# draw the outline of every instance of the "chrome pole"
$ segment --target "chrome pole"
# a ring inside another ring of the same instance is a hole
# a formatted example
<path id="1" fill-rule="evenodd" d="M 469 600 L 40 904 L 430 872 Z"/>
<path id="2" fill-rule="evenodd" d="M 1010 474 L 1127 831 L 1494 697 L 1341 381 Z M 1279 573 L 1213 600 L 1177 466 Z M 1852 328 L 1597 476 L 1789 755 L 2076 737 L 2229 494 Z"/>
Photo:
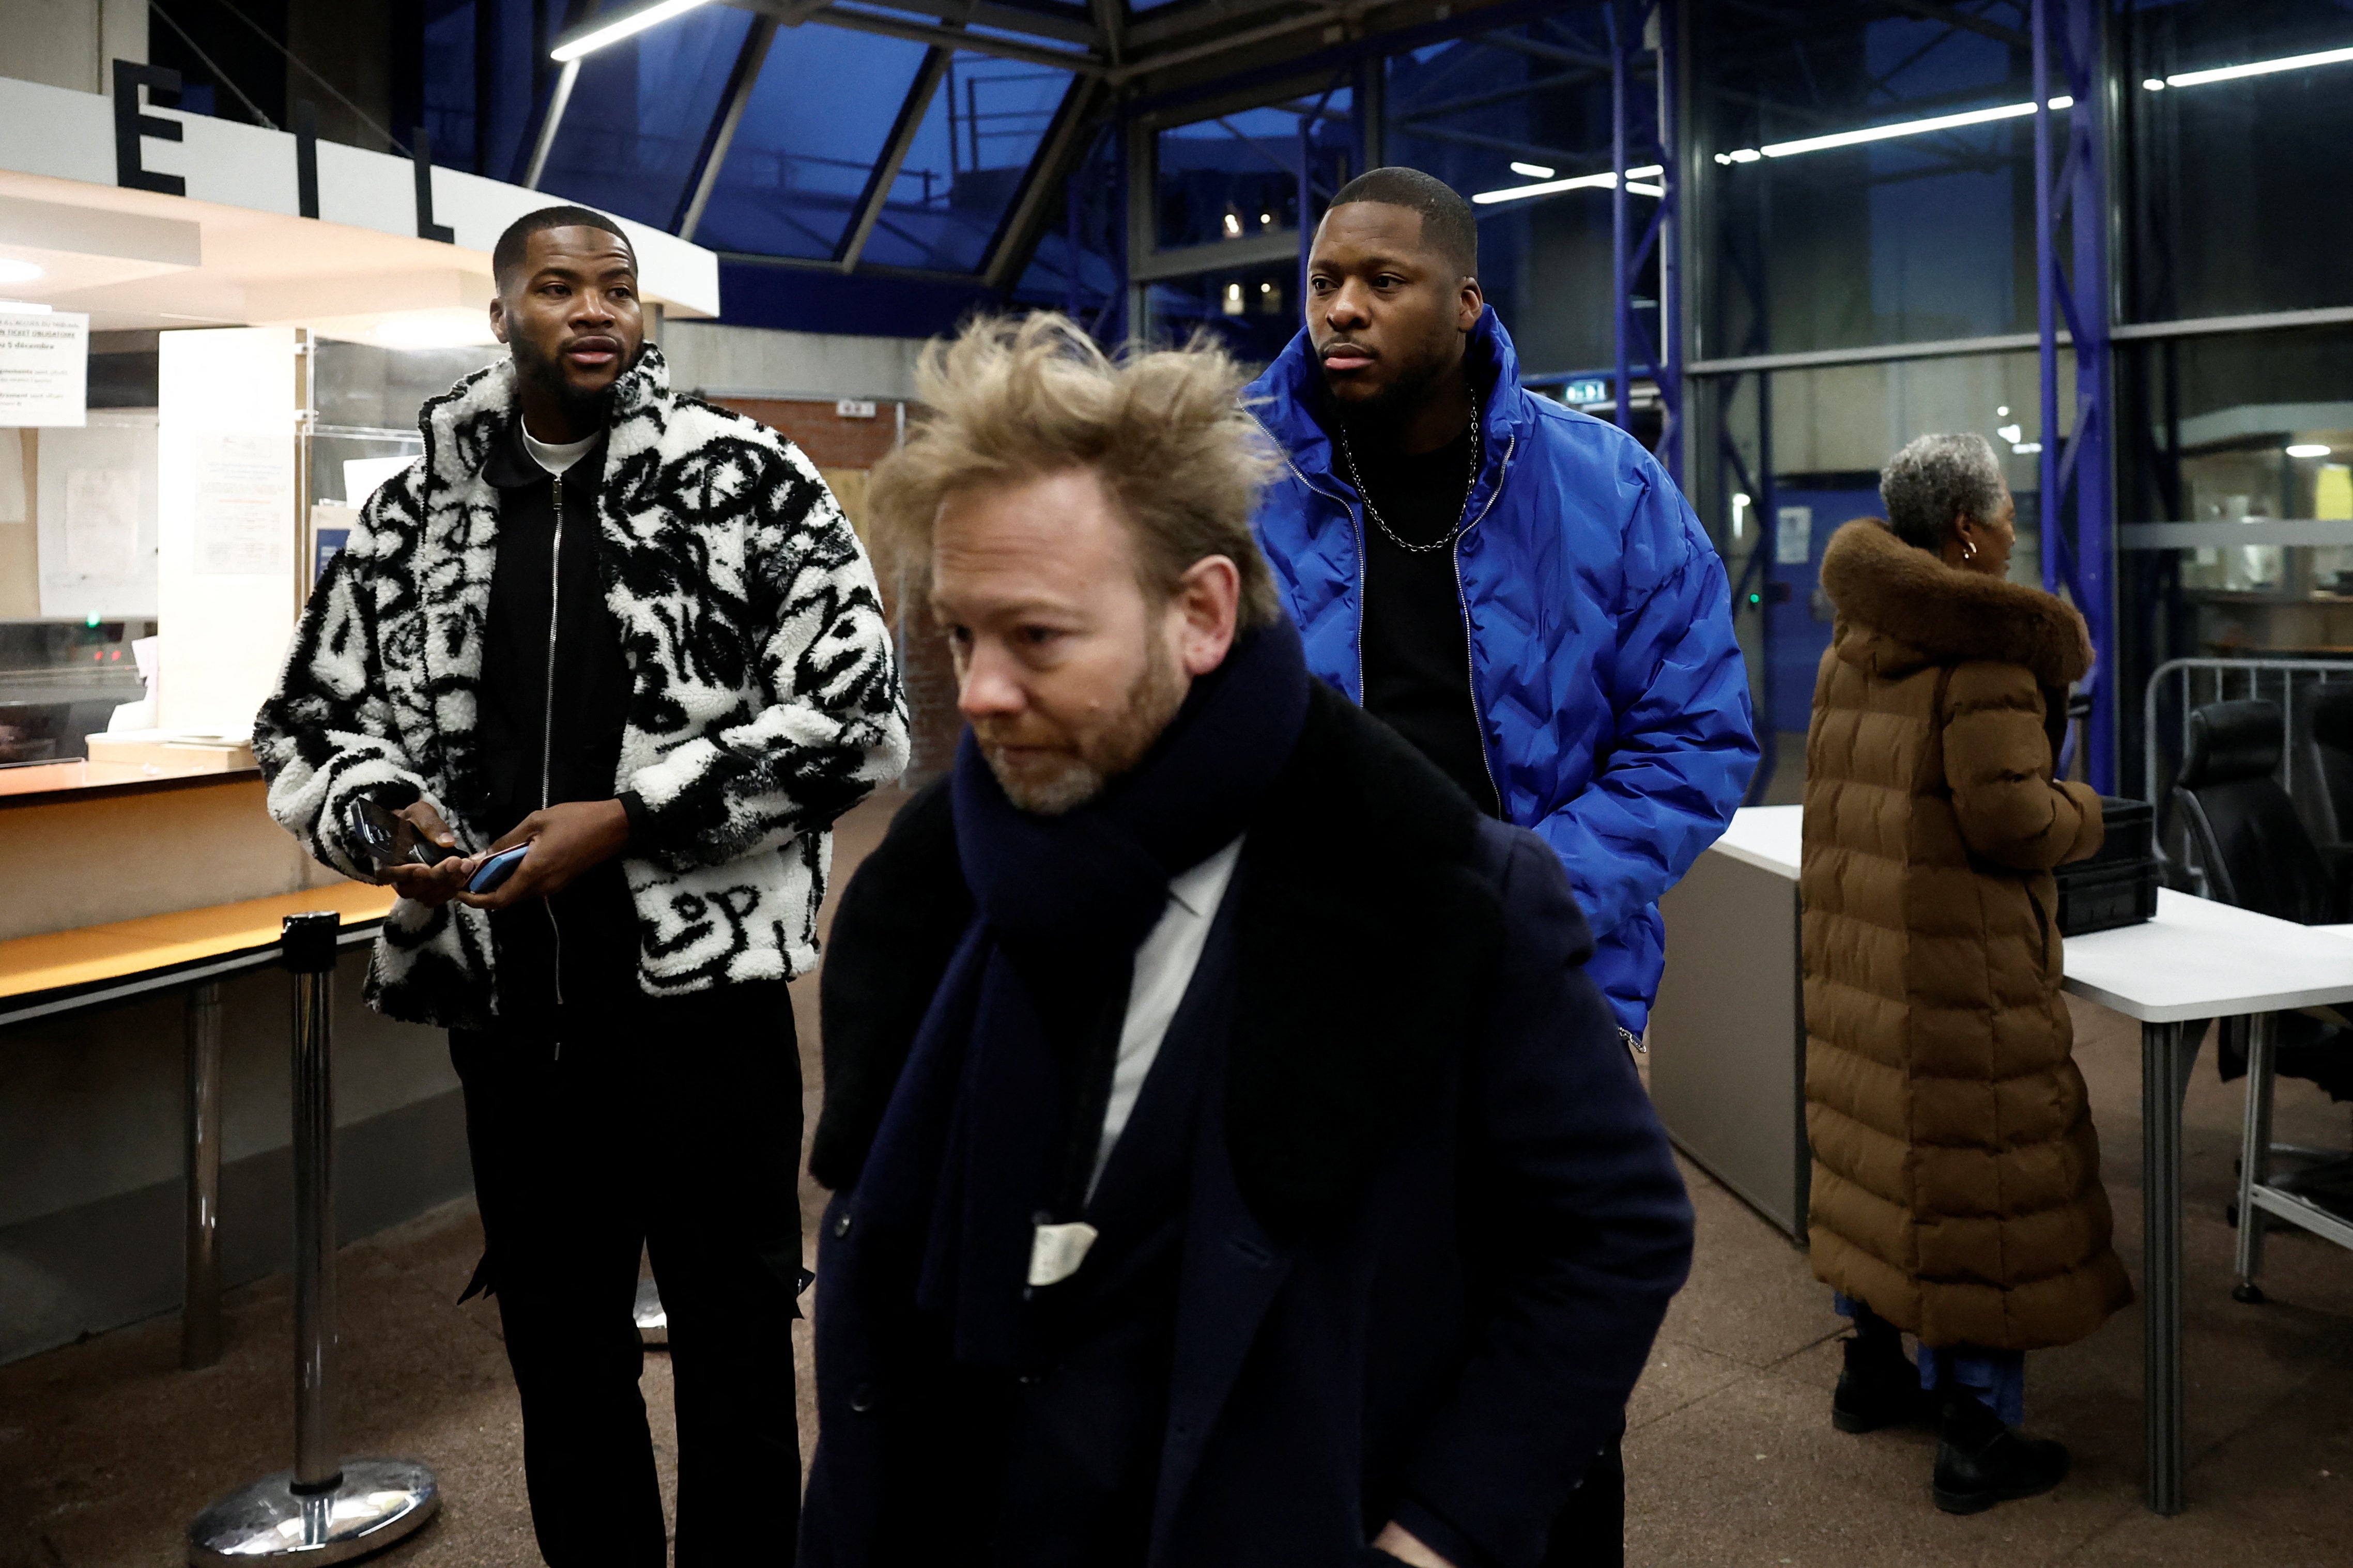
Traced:
<path id="1" fill-rule="evenodd" d="M 332 1491 L 341 1479 L 334 1441 L 332 1404 L 336 1311 L 332 1196 L 333 1118 L 329 1052 L 337 915 L 311 913 L 288 918 L 283 937 L 286 966 L 292 972 L 292 1059 L 295 1245 L 294 1268 L 296 1418 L 295 1491 L 304 1493 Z"/>
<path id="2" fill-rule="evenodd" d="M 217 1230 L 221 1166 L 221 1000 L 216 981 L 193 986 L 185 999 L 186 1113 L 185 1134 L 185 1268 L 182 1365 L 194 1371 L 218 1362 L 222 1347 L 221 1286 Z"/>
<path id="3" fill-rule="evenodd" d="M 333 1433 L 336 1309 L 332 1191 L 332 1003 L 340 917 L 331 910 L 288 916 L 281 941 L 282 961 L 292 975 L 293 1154 L 295 1164 L 295 1306 L 296 1467 L 266 1478 L 212 1505 L 189 1528 L 189 1561 L 200 1568 L 237 1568 L 259 1559 L 332 1563 L 364 1556 L 410 1535 L 438 1510 L 438 1484 L 428 1467 L 411 1459 L 339 1458 Z"/>

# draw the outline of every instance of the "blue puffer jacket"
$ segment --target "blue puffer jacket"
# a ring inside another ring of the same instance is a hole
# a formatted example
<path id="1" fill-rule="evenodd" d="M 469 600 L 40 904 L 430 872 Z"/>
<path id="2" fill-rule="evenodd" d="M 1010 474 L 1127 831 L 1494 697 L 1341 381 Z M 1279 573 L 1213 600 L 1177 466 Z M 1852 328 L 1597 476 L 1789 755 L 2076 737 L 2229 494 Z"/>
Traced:
<path id="1" fill-rule="evenodd" d="M 1655 902 L 1726 826 L 1757 762 L 1744 662 L 1733 631 L 1725 565 L 1682 497 L 1651 456 L 1619 428 L 1525 391 L 1512 342 L 1490 308 L 1469 342 L 1474 384 L 1493 384 L 1482 411 L 1483 463 L 1469 504 L 1473 521 L 1454 549 L 1486 757 L 1510 822 L 1538 833 L 1562 859 L 1599 945 L 1588 967 L 1624 1028 L 1642 1032 L 1663 964 L 1663 930 Z M 1268 489 L 1255 524 L 1316 673 L 1361 702 L 1362 516 L 1354 489 L 1335 472 L 1333 443 L 1315 414 L 1321 367 L 1303 331 L 1244 395 L 1288 455 L 1293 468 Z"/>

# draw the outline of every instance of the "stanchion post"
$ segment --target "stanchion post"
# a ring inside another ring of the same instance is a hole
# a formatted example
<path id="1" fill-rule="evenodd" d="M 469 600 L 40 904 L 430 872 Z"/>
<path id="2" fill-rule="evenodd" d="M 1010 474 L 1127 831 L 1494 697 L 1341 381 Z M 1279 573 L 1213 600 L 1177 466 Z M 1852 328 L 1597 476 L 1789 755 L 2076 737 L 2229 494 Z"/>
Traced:
<path id="1" fill-rule="evenodd" d="M 182 1364 L 192 1371 L 217 1363 L 222 1350 L 221 1287 L 217 1231 L 221 1173 L 222 1090 L 221 1000 L 216 981 L 191 987 L 185 1000 L 186 1111 L 185 1134 L 185 1268 Z"/>
<path id="2" fill-rule="evenodd" d="M 329 1563 L 362 1557 L 408 1536 L 438 1510 L 438 1486 L 430 1469 L 416 1460 L 340 1458 L 333 1433 L 336 1314 L 332 1170 L 332 1003 L 340 917 L 331 910 L 287 917 L 281 944 L 283 963 L 292 975 L 296 1464 L 216 1503 L 189 1526 L 189 1559 L 198 1568 L 236 1568 L 257 1560 Z"/>
<path id="3" fill-rule="evenodd" d="M 284 923 L 283 960 L 292 977 L 292 1073 L 295 1244 L 294 1267 L 296 1434 L 295 1492 L 307 1494 L 332 1490 L 341 1479 L 335 1443 L 332 1403 L 336 1320 L 332 1087 L 330 1062 L 332 988 L 339 917 L 331 911 L 290 916 Z"/>

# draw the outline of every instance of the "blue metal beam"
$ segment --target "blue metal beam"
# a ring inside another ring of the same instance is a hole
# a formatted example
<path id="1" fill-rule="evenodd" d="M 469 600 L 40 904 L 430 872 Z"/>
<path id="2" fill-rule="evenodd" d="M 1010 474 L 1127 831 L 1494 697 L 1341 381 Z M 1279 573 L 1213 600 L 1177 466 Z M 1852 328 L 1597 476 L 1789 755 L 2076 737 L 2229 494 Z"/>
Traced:
<path id="1" fill-rule="evenodd" d="M 2041 395 L 2041 526 L 2042 578 L 2048 590 L 2065 593 L 2085 616 L 2095 656 L 2086 773 L 2094 788 L 2112 794 L 2117 786 L 2118 675 L 2112 565 L 2115 542 L 2110 259 L 2107 249 L 2105 132 L 2104 18 L 2098 0 L 2033 0 L 2031 16 L 2035 100 L 2036 235 Z M 2063 320 L 2075 355 L 2075 405 L 2065 426 L 2061 421 L 2057 335 Z M 2063 153 L 2054 160 L 2052 97 L 2063 92 L 2073 97 Z M 2057 228 L 2063 219 L 2071 231 L 2072 262 L 2062 261 Z"/>
<path id="2" fill-rule="evenodd" d="M 1614 336 L 1617 421 L 1622 429 L 1631 425 L 1631 383 L 1637 371 L 1649 375 L 1659 392 L 1663 426 L 1656 454 L 1681 485 L 1682 339 L 1673 243 L 1680 182 L 1674 146 L 1674 0 L 1611 0 L 1605 14 L 1609 32 L 1612 97 Z M 1663 194 L 1637 238 L 1629 170 L 1656 164 Z M 1660 329 L 1655 336 L 1641 319 L 1634 302 L 1655 261 Z M 1647 113 L 1638 111 L 1637 89 L 1644 73 L 1653 79 L 1652 101 Z M 1645 44 L 1646 34 L 1654 25 L 1660 40 L 1655 50 Z"/>

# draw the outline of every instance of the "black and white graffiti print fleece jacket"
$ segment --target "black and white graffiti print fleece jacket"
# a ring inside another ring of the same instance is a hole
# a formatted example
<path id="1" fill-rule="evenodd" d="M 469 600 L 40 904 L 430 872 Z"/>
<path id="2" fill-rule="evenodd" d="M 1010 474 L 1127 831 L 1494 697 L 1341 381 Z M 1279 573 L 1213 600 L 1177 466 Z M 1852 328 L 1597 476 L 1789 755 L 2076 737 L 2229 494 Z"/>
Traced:
<path id="1" fill-rule="evenodd" d="M 601 570 L 632 681 L 615 794 L 634 793 L 642 807 L 624 865 L 638 923 L 640 988 L 656 996 L 725 984 L 792 977 L 812 968 L 834 819 L 906 763 L 906 711 L 871 565 L 841 510 L 809 460 L 785 437 L 745 417 L 670 392 L 660 351 L 651 345 L 615 385 L 598 514 Z M 254 739 L 272 816 L 326 866 L 373 881 L 373 866 L 346 838 L 345 809 L 363 795 L 396 809 L 419 798 L 434 805 L 469 848 L 485 847 L 490 791 L 477 737 L 480 684 L 501 501 L 481 469 L 517 416 L 514 370 L 510 360 L 468 376 L 421 410 L 424 455 L 377 491 L 309 599 L 279 687 L 258 714 Z M 403 899 L 393 909 L 375 948 L 366 993 L 371 1005 L 395 1018 L 448 1027 L 480 1027 L 496 1014 L 488 916 L 454 901 L 434 910 Z"/>

